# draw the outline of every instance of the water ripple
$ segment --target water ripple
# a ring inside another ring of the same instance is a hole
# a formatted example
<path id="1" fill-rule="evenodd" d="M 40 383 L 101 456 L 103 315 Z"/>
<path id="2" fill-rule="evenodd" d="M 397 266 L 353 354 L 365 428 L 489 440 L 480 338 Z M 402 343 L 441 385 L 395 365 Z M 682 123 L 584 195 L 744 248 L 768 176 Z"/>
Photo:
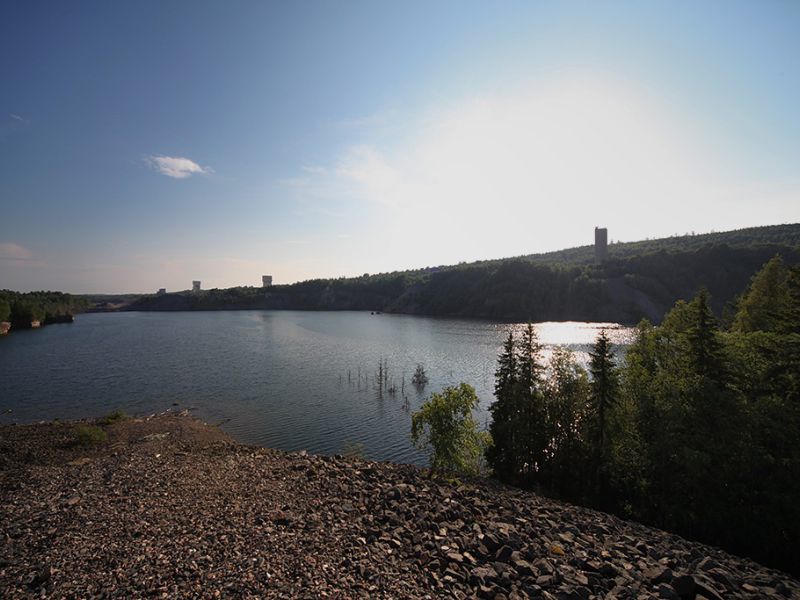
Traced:
<path id="1" fill-rule="evenodd" d="M 362 444 L 368 458 L 425 464 L 427 455 L 412 446 L 409 435 L 411 414 L 430 392 L 464 381 L 473 385 L 482 401 L 476 419 L 485 424 L 493 389 L 497 353 L 511 326 L 474 321 L 394 315 L 373 316 L 361 312 L 225 311 L 207 313 L 128 313 L 80 315 L 73 325 L 48 326 L 37 332 L 16 332 L 0 340 L 0 423 L 31 422 L 55 418 L 68 419 L 102 415 L 118 408 L 132 414 L 147 414 L 173 408 L 195 408 L 198 416 L 212 423 L 224 422 L 223 429 L 245 443 L 322 453 L 340 453 L 347 445 Z M 567 344 L 584 360 L 599 325 L 580 323 L 538 325 L 543 344 Z M 388 377 L 403 393 L 379 395 L 375 381 L 381 359 L 388 363 Z M 425 365 L 431 383 L 420 395 L 409 383 L 417 362 Z M 612 325 L 612 339 L 623 343 L 630 330 Z"/>

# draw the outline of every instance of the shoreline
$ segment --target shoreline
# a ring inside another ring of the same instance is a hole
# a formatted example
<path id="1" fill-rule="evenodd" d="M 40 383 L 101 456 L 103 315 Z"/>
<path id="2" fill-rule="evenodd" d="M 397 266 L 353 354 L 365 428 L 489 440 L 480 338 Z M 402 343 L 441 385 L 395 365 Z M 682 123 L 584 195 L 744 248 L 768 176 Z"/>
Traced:
<path id="1" fill-rule="evenodd" d="M 185 413 L 171 412 L 138 419 L 128 418 L 102 426 L 109 439 L 95 446 L 74 446 L 75 428 L 90 421 L 1 426 L 0 437 L 0 586 L 9 598 L 104 595 L 108 596 L 375 597 L 561 597 L 585 599 L 610 595 L 621 598 L 799 598 L 800 582 L 789 575 L 655 529 L 504 486 L 491 480 L 431 481 L 422 467 L 341 457 L 289 453 L 237 443 L 224 432 Z"/>

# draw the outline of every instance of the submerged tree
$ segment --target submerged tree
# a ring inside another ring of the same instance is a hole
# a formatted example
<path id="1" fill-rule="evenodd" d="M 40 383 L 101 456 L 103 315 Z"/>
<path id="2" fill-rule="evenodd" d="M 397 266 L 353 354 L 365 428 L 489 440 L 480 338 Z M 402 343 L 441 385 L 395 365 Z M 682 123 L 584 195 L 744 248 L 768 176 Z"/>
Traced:
<path id="1" fill-rule="evenodd" d="M 424 368 L 422 364 L 418 363 L 416 367 L 415 371 L 412 377 L 411 381 L 416 387 L 420 389 L 424 388 L 427 384 L 429 380 Z"/>

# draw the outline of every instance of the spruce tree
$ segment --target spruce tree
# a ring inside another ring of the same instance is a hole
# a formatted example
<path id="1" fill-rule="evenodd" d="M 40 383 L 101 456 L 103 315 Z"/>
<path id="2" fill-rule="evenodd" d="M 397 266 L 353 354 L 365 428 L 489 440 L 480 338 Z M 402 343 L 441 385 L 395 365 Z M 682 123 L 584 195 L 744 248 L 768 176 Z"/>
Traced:
<path id="1" fill-rule="evenodd" d="M 709 295 L 705 287 L 701 289 L 689 305 L 691 324 L 687 332 L 690 354 L 690 364 L 696 374 L 713 379 L 720 382 L 725 379 L 726 371 L 723 356 L 722 344 L 718 336 L 718 326 L 715 318 L 709 306 Z"/>
<path id="2" fill-rule="evenodd" d="M 492 438 L 492 443 L 487 450 L 487 461 L 497 477 L 504 481 L 513 481 L 517 475 L 516 444 L 515 426 L 517 419 L 517 404 L 516 400 L 518 385 L 518 374 L 514 339 L 513 332 L 509 332 L 508 337 L 498 358 L 498 367 L 495 373 L 495 401 L 491 404 L 490 409 L 492 420 L 489 430 Z"/>
<path id="3" fill-rule="evenodd" d="M 618 380 L 615 361 L 610 342 L 605 330 L 601 330 L 590 353 L 590 372 L 592 377 L 590 385 L 590 395 L 596 420 L 596 451 L 601 457 L 605 450 L 608 425 L 608 416 L 617 400 L 618 392 Z"/>
<path id="4" fill-rule="evenodd" d="M 759 331 L 772 331 L 780 327 L 781 318 L 790 302 L 787 280 L 789 274 L 780 255 L 776 255 L 761 268 L 753 277 L 747 291 L 740 301 L 738 310 L 733 323 L 732 329 L 736 331 L 748 332 Z"/>
<path id="5" fill-rule="evenodd" d="M 517 400 L 519 408 L 519 419 L 514 426 L 518 433 L 518 443 L 515 452 L 519 459 L 525 483 L 529 486 L 533 483 L 544 464 L 548 442 L 543 379 L 544 367 L 541 362 L 541 348 L 534 328 L 529 322 L 516 346 L 517 384 Z"/>
<path id="6" fill-rule="evenodd" d="M 590 398 L 592 406 L 592 411 L 595 419 L 593 441 L 593 456 L 595 465 L 596 487 L 601 505 L 607 501 L 607 486 L 609 459 L 608 428 L 610 413 L 618 399 L 618 375 L 610 341 L 605 330 L 601 330 L 590 353 L 590 371 L 591 375 L 590 390 Z"/>

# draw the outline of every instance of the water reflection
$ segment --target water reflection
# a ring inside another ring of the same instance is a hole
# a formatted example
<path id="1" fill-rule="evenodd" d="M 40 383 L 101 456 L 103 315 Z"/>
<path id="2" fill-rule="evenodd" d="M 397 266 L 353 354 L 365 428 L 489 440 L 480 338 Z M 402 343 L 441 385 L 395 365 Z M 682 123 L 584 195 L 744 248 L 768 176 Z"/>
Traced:
<path id="1" fill-rule="evenodd" d="M 480 398 L 479 422 L 486 422 L 493 392 L 497 355 L 510 329 L 520 333 L 526 324 L 506 325 L 477 321 L 352 312 L 222 311 L 205 313 L 129 313 L 81 315 L 73 325 L 56 325 L 34 332 L 18 332 L 0 341 L 0 423 L 25 422 L 56 418 L 68 419 L 102 415 L 119 408 L 135 415 L 165 410 L 178 401 L 178 408 L 195 408 L 198 415 L 211 422 L 227 421 L 224 428 L 241 441 L 284 449 L 328 453 L 341 452 L 347 444 L 363 443 L 365 456 L 380 459 L 422 463 L 426 457 L 412 447 L 409 437 L 410 415 L 432 391 L 464 381 L 474 386 Z M 602 328 L 622 351 L 632 330 L 614 324 L 542 323 L 535 325 L 547 356 L 557 344 L 570 347 L 582 363 L 588 361 L 588 349 Z M 423 365 L 430 381 L 420 390 L 409 384 L 418 363 Z"/>

